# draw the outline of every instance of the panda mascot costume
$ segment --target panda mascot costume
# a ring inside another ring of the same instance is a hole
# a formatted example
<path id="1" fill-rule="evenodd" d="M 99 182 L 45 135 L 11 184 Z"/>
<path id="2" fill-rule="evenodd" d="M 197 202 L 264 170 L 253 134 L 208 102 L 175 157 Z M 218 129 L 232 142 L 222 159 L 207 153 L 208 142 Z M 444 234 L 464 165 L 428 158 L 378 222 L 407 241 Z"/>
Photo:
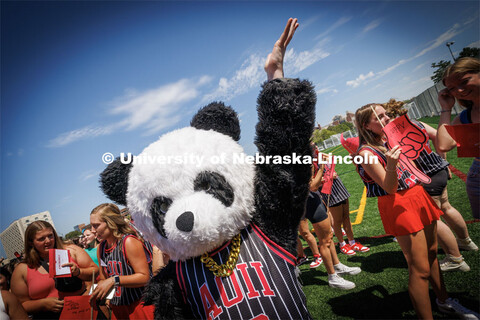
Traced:
<path id="1" fill-rule="evenodd" d="M 191 126 L 167 133 L 143 150 L 139 157 L 153 157 L 173 160 L 167 163 L 122 164 L 118 158 L 101 173 L 101 188 L 111 200 L 128 207 L 137 227 L 148 240 L 170 256 L 170 262 L 151 279 L 145 290 L 144 303 L 155 305 L 155 319 L 311 319 L 306 306 L 306 299 L 296 275 L 296 246 L 298 225 L 304 211 L 311 171 L 311 164 L 297 161 L 311 156 L 309 140 L 313 131 L 316 98 L 312 85 L 307 81 L 283 78 L 283 60 L 286 48 L 298 26 L 297 19 L 289 19 L 284 31 L 267 60 L 265 68 L 269 80 L 263 86 L 257 102 L 259 121 L 256 127 L 256 144 L 261 161 L 249 161 L 238 142 L 241 133 L 236 112 L 221 103 L 212 103 L 198 111 L 191 122 Z"/>

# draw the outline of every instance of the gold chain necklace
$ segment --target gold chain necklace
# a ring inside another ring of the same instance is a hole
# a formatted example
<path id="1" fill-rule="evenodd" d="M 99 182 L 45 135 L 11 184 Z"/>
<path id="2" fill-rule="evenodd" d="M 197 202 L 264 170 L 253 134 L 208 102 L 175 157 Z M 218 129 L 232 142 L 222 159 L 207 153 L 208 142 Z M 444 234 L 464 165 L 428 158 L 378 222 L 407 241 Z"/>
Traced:
<path id="1" fill-rule="evenodd" d="M 241 238 L 239 233 L 232 240 L 231 252 L 226 263 L 219 265 L 209 256 L 206 251 L 201 257 L 201 262 L 205 264 L 208 269 L 213 272 L 214 275 L 218 277 L 227 277 L 232 274 L 238 260 L 239 252 L 240 254 L 240 250 Z"/>

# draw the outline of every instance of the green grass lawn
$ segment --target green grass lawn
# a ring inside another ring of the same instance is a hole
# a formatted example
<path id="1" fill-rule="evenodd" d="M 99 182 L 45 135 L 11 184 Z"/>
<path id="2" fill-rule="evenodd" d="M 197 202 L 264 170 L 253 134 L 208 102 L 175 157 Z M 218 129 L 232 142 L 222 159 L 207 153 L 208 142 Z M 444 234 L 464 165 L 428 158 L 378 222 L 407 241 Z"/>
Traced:
<path id="1" fill-rule="evenodd" d="M 346 265 L 362 267 L 362 272 L 355 276 L 345 276 L 346 279 L 353 281 L 356 285 L 355 289 L 346 291 L 330 288 L 328 284 L 326 271 L 323 265 L 315 269 L 310 269 L 308 264 L 301 266 L 301 279 L 306 296 L 308 308 L 315 319 L 393 319 L 416 318 L 408 293 L 408 274 L 407 265 L 399 246 L 390 236 L 384 236 L 384 231 L 378 210 L 376 198 L 368 198 L 362 222 L 353 226 L 355 238 L 360 239 L 361 243 L 372 248 L 368 253 L 358 253 L 354 256 L 348 256 L 338 253 L 340 261 Z M 451 297 L 456 298 L 465 306 L 478 312 L 480 311 L 480 265 L 479 252 L 461 251 L 472 270 L 466 273 L 458 271 L 443 273 L 447 289 Z M 471 237 L 477 245 L 480 244 L 480 223 L 474 223 L 463 180 L 455 176 L 448 183 L 449 198 L 452 205 L 460 211 L 467 222 L 473 222 L 467 224 Z M 353 164 L 337 164 L 336 170 L 351 195 L 350 200 L 350 211 L 358 209 L 364 186 Z M 460 171 L 467 173 L 472 162 L 472 158 L 457 158 L 456 150 L 449 152 L 447 160 Z M 435 318 L 446 319 L 447 317 L 437 311 L 434 292 L 429 290 Z M 347 151 L 340 146 L 325 150 L 335 155 L 347 155 Z M 438 121 L 438 117 L 420 119 L 436 128 Z M 356 213 L 351 213 L 351 222 L 356 221 Z M 439 249 L 439 259 L 444 259 L 444 253 Z M 311 252 L 307 248 L 306 253 L 311 256 Z"/>

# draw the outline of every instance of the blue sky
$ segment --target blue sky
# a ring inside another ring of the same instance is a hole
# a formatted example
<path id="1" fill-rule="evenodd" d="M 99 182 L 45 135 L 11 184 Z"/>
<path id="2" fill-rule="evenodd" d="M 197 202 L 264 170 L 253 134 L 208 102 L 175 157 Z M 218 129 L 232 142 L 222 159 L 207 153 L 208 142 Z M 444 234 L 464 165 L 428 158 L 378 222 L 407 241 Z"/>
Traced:
<path id="1" fill-rule="evenodd" d="M 289 47 L 286 59 L 286 76 L 305 78 L 313 82 L 317 92 L 317 123 L 328 124 L 334 115 L 352 111 L 369 102 L 385 102 L 390 98 L 407 99 L 419 94 L 433 84 L 431 63 L 452 58 L 444 43 L 455 40 L 452 48 L 456 56 L 464 46 L 480 46 L 479 3 L 475 1 L 416 1 L 200 2 L 114 2 L 47 2 L 1 1 L 1 205 L 0 230 L 4 230 L 15 219 L 46 210 L 50 211 L 60 234 L 67 234 L 77 224 L 88 222 L 91 209 L 107 200 L 98 188 L 98 176 L 105 166 L 101 160 L 102 153 L 139 152 L 165 132 L 187 125 L 197 109 L 213 100 L 222 100 L 236 109 L 241 119 L 242 137 L 240 141 L 248 153 L 254 154 L 254 129 L 257 119 L 255 107 L 260 85 L 265 79 L 263 63 L 289 17 L 298 17 L 300 26 Z"/>

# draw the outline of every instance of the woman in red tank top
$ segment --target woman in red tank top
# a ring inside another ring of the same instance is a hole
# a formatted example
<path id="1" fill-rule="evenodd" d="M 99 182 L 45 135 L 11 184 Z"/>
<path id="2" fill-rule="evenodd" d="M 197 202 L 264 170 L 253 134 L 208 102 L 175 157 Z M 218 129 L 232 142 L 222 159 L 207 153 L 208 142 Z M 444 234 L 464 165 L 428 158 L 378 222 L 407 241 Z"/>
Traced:
<path id="1" fill-rule="evenodd" d="M 58 319 L 63 307 L 63 297 L 67 295 L 80 295 L 84 293 L 85 289 L 84 283 L 82 288 L 75 292 L 59 292 L 55 287 L 55 283 L 54 279 L 50 277 L 47 270 L 42 265 L 42 260 L 48 267 L 49 261 L 49 249 L 68 249 L 74 262 L 63 265 L 70 266 L 72 274 L 82 280 L 87 281 L 91 279 L 93 272 L 98 273 L 98 268 L 86 252 L 76 245 L 64 245 L 51 224 L 45 221 L 35 221 L 27 227 L 25 234 L 25 261 L 17 266 L 13 273 L 11 283 L 11 290 L 18 298 L 27 312 L 32 315 L 34 319 Z"/>

